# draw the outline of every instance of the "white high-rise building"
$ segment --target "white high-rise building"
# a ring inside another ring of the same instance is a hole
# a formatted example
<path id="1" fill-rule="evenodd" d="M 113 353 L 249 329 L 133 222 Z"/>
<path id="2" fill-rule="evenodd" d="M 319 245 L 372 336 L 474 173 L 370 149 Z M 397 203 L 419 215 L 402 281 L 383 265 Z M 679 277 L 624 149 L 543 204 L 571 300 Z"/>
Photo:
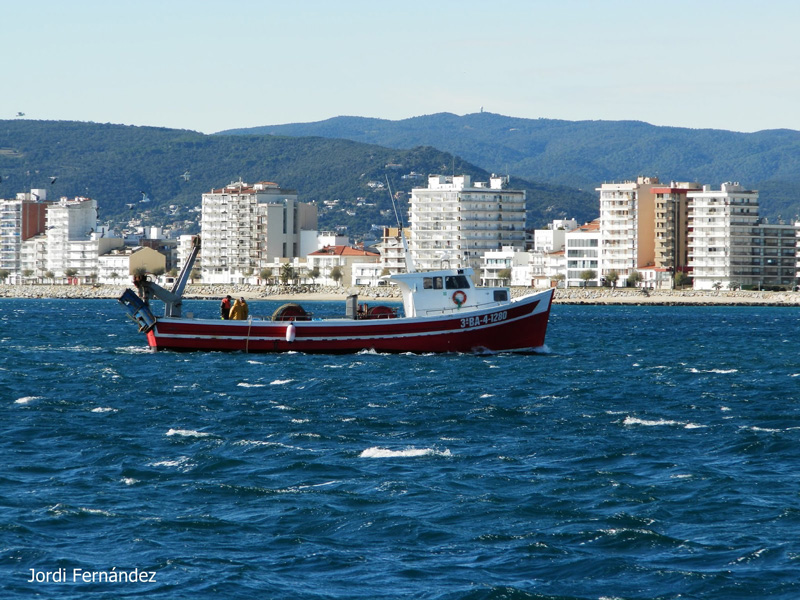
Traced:
<path id="1" fill-rule="evenodd" d="M 251 185 L 240 181 L 202 195 L 201 248 L 203 282 L 210 283 L 241 283 L 258 274 L 260 270 L 278 259 L 304 256 L 316 249 L 317 212 L 316 205 L 297 202 L 297 191 L 282 189 L 272 182 L 259 182 Z"/>
<path id="2" fill-rule="evenodd" d="M 490 182 L 473 182 L 469 175 L 453 176 L 431 175 L 428 180 L 428 188 L 413 188 L 410 202 L 410 226 L 411 232 L 409 246 L 417 268 L 421 270 L 470 267 L 479 271 L 483 254 L 490 250 L 498 250 L 506 246 L 524 251 L 525 239 L 526 191 L 507 189 L 507 178 L 492 175 Z"/>
<path id="3" fill-rule="evenodd" d="M 759 218 L 758 191 L 747 189 L 737 183 L 723 183 L 718 191 L 705 184 L 702 191 L 688 192 L 688 253 L 694 289 L 708 290 L 718 288 L 776 286 L 790 288 L 795 285 L 795 227 L 783 223 L 771 224 Z"/>
<path id="4" fill-rule="evenodd" d="M 74 270 L 76 278 L 84 281 L 98 277 L 98 256 L 124 244 L 121 238 L 108 237 L 97 231 L 97 202 L 93 199 L 82 197 L 71 199 L 63 197 L 57 202 L 47 206 L 46 219 L 47 270 L 52 272 L 55 277 L 66 277 L 69 270 Z"/>
<path id="5" fill-rule="evenodd" d="M 0 269 L 8 271 L 10 283 L 15 283 L 22 280 L 25 271 L 31 270 L 28 262 L 23 267 L 23 246 L 26 241 L 45 231 L 46 191 L 37 189 L 30 192 L 17 194 L 16 199 L 0 199 Z"/>

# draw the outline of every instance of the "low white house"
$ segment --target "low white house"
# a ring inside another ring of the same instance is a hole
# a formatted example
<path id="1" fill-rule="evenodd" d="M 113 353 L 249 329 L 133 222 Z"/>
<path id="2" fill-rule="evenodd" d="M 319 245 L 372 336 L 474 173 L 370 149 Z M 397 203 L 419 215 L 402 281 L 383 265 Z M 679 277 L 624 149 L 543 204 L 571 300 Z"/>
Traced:
<path id="1" fill-rule="evenodd" d="M 166 257 L 158 251 L 145 247 L 128 248 L 116 249 L 98 257 L 98 282 L 109 284 L 117 284 L 129 282 L 131 277 L 137 269 L 144 269 L 147 273 L 164 272 L 166 265 Z"/>
<path id="2" fill-rule="evenodd" d="M 382 270 L 380 254 L 346 246 L 328 246 L 307 255 L 308 269 L 312 271 L 315 267 L 319 269 L 320 275 L 316 282 L 325 285 L 338 285 L 331 275 L 337 267 L 342 278 L 337 283 L 345 287 L 355 284 L 352 265 L 359 263 L 374 263 Z"/>
<path id="3" fill-rule="evenodd" d="M 518 275 L 520 267 L 527 268 L 530 262 L 530 254 L 511 246 L 505 246 L 498 250 L 492 250 L 485 252 L 482 258 L 481 271 L 482 269 L 481 285 L 492 287 L 511 285 L 519 285 L 514 283 L 514 267 L 517 267 Z M 520 285 L 531 285 L 529 281 Z M 508 271 L 507 276 L 503 277 L 504 271 Z"/>

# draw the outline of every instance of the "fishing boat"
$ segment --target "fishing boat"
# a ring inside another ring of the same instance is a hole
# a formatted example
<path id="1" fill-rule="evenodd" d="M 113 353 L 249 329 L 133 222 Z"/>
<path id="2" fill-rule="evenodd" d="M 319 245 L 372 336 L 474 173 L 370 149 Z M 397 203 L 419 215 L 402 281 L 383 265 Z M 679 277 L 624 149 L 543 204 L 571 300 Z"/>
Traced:
<path id="1" fill-rule="evenodd" d="M 152 350 L 272 352 L 349 353 L 365 350 L 394 353 L 407 352 L 411 353 L 534 351 L 543 347 L 553 295 L 552 289 L 512 299 L 508 287 L 475 287 L 471 279 L 472 269 L 452 269 L 418 272 L 407 262 L 407 272 L 386 276 L 402 291 L 403 316 L 390 306 L 370 306 L 359 303 L 357 295 L 347 296 L 343 317 L 317 320 L 297 303 L 288 303 L 278 309 L 270 318 L 237 320 L 195 319 L 182 316 L 183 291 L 201 244 L 196 237 L 195 245 L 172 289 L 168 290 L 142 276 L 133 278 L 137 291 L 128 288 L 119 299 L 146 338 Z M 149 302 L 154 298 L 161 300 L 165 305 L 164 316 L 155 317 Z"/>

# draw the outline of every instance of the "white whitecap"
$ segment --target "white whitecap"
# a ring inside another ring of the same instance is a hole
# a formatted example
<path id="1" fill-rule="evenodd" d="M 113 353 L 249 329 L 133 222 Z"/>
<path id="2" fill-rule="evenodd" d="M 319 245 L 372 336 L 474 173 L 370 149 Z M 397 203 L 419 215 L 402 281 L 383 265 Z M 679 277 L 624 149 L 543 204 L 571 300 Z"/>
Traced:
<path id="1" fill-rule="evenodd" d="M 726 374 L 737 373 L 739 369 L 732 368 L 734 369 L 705 369 L 701 370 L 694 368 L 690 368 L 688 372 L 697 374 L 702 373 Z"/>
<path id="2" fill-rule="evenodd" d="M 91 412 L 96 413 L 117 412 L 117 409 L 109 407 L 96 407 L 92 409 L 91 408 Z"/>
<path id="3" fill-rule="evenodd" d="M 440 456 L 451 456 L 449 449 L 441 451 L 430 448 L 410 448 L 402 450 L 394 450 L 376 447 L 363 450 L 359 456 L 362 458 L 384 458 L 403 457 Z"/>
<path id="4" fill-rule="evenodd" d="M 245 382 L 241 382 L 236 385 L 240 387 L 251 388 L 265 387 L 264 386 L 264 384 L 253 384 Z"/>
<path id="5" fill-rule="evenodd" d="M 39 396 L 25 396 L 27 397 L 22 397 L 14 401 L 15 404 L 27 404 L 33 401 L 38 400 L 43 398 Z"/>
<path id="6" fill-rule="evenodd" d="M 282 385 L 290 383 L 294 380 L 292 379 L 286 379 L 284 380 L 275 380 L 271 382 L 270 381 L 270 385 Z"/>
<path id="7" fill-rule="evenodd" d="M 163 467 L 175 467 L 187 470 L 194 466 L 188 457 L 182 456 L 177 459 L 171 460 L 165 460 L 149 463 L 148 466 Z"/>
<path id="8" fill-rule="evenodd" d="M 663 426 L 668 425 L 672 426 L 677 425 L 683 426 L 686 424 L 677 421 L 664 419 L 652 420 L 641 419 L 629 416 L 624 419 L 623 424 L 628 426 L 632 425 L 653 426 Z"/>
<path id="9" fill-rule="evenodd" d="M 213 434 L 206 432 L 201 432 L 193 430 L 179 429 L 169 429 L 166 435 L 169 436 L 176 436 L 174 435 L 185 437 L 207 437 Z"/>

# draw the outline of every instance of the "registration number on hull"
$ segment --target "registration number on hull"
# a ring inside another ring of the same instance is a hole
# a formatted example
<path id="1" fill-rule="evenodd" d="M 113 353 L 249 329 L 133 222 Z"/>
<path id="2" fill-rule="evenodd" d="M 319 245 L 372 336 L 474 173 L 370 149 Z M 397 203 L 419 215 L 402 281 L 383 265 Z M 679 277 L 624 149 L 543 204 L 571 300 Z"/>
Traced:
<path id="1" fill-rule="evenodd" d="M 462 328 L 480 326 L 500 322 L 507 319 L 507 311 L 499 311 L 501 312 L 492 313 L 481 316 L 466 317 L 461 319 L 460 322 Z"/>

